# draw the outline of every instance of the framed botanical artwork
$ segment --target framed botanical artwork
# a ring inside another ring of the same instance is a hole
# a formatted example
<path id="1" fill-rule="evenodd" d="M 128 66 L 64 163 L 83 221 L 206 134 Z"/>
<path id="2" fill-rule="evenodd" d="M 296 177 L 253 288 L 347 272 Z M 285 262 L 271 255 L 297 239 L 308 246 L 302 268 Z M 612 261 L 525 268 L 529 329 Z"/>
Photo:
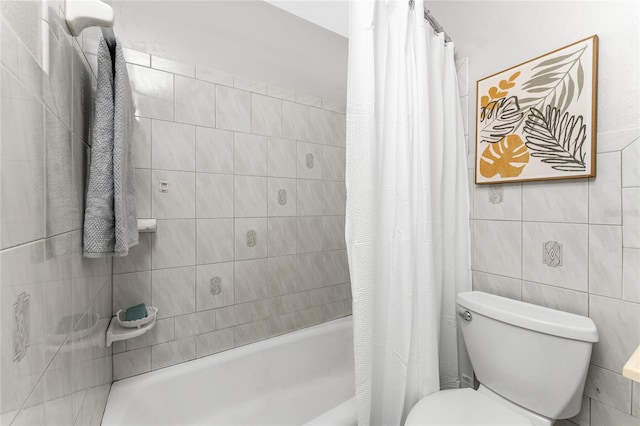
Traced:
<path id="1" fill-rule="evenodd" d="M 590 37 L 477 81 L 476 108 L 476 184 L 490 184 L 510 182 L 595 177 L 596 112 L 598 36 Z"/>

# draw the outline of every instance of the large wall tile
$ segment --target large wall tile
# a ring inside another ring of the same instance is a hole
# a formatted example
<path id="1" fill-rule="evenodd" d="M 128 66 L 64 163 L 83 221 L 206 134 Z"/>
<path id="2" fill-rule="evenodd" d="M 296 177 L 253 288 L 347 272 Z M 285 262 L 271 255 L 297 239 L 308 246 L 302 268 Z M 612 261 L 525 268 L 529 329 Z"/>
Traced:
<path id="1" fill-rule="evenodd" d="M 325 285 L 332 285 L 345 283 L 349 281 L 349 270 L 347 254 L 347 250 L 337 250 L 333 251 L 329 251 L 323 252 L 323 261 L 325 276 Z"/>
<path id="2" fill-rule="evenodd" d="M 323 214 L 322 202 L 323 200 L 323 182 L 319 181 L 298 179 L 297 184 L 297 216 L 315 216 Z"/>
<path id="3" fill-rule="evenodd" d="M 297 267 L 298 279 L 297 277 L 298 285 L 300 290 L 305 290 L 322 287 L 324 284 L 324 258 L 322 252 L 315 252 L 317 253 L 299 254 L 297 256 Z"/>
<path id="4" fill-rule="evenodd" d="M 317 144 L 298 142 L 297 153 L 297 177 L 304 179 L 321 179 L 322 177 L 323 162 L 322 153 L 322 146 Z"/>
<path id="5" fill-rule="evenodd" d="M 334 121 L 333 112 L 328 111 L 317 108 L 310 108 L 310 142 L 318 143 L 328 145 L 334 145 L 334 131 L 333 129 Z"/>
<path id="6" fill-rule="evenodd" d="M 144 117 L 166 120 L 173 120 L 174 116 L 174 82 L 173 75 L 169 73 L 135 65 L 129 64 L 127 68 L 131 84 L 134 103 L 136 107 L 136 115 Z"/>
<path id="7" fill-rule="evenodd" d="M 296 216 L 297 200 L 297 183 L 296 179 L 280 178 L 268 178 L 268 217 L 279 216 Z"/>
<path id="8" fill-rule="evenodd" d="M 522 260 L 523 264 L 522 278 L 529 281 L 553 285 L 574 290 L 588 291 L 588 273 L 589 269 L 588 256 L 588 224 L 566 224 L 531 222 L 523 222 Z M 561 245 L 561 263 L 554 266 L 555 258 L 551 260 L 551 256 L 557 256 L 557 252 L 552 247 L 545 251 L 545 245 L 551 242 L 555 242 Z M 545 259 L 551 263 L 544 264 Z"/>
<path id="9" fill-rule="evenodd" d="M 153 234 L 152 241 L 152 268 L 156 269 L 195 265 L 196 239 L 196 220 L 158 220 L 157 225 L 157 232 Z"/>
<path id="10" fill-rule="evenodd" d="M 637 326 L 640 315 L 640 305 L 619 300 L 599 296 L 590 295 L 590 310 L 589 315 L 593 320 L 598 328 L 599 342 L 594 344 L 591 362 L 595 365 L 615 371 L 620 371 L 628 359 L 640 342 L 640 330 Z"/>
<path id="11" fill-rule="evenodd" d="M 334 130 L 333 135 L 333 145 L 341 147 L 346 147 L 346 117 L 344 113 L 337 113 L 333 112 L 333 126 Z"/>
<path id="12" fill-rule="evenodd" d="M 323 162 L 322 179 L 330 180 L 345 181 L 345 168 L 346 154 L 344 148 L 327 146 L 322 146 L 322 156 Z"/>
<path id="13" fill-rule="evenodd" d="M 293 217 L 289 218 L 285 217 L 273 217 L 268 219 L 268 253 L 269 257 L 296 254 L 296 248 L 297 238 L 296 239 L 297 219 Z"/>
<path id="14" fill-rule="evenodd" d="M 237 176 L 236 174 L 235 179 L 235 217 L 267 217 L 267 177 Z"/>
<path id="15" fill-rule="evenodd" d="M 268 335 L 267 321 L 258 321 L 252 323 L 241 325 L 234 328 L 235 336 L 235 347 L 240 346 L 266 339 Z"/>
<path id="16" fill-rule="evenodd" d="M 268 260 L 268 296 L 276 296 L 293 293 L 297 288 L 297 265 L 295 256 L 281 256 L 277 257 L 270 257 Z"/>
<path id="17" fill-rule="evenodd" d="M 279 137 L 282 135 L 282 100 L 260 95 L 252 92 L 251 97 L 251 132 L 255 134 Z"/>
<path id="18" fill-rule="evenodd" d="M 76 222 L 77 210 L 84 206 L 75 206 L 76 198 L 74 193 L 73 166 L 69 160 L 72 156 L 73 151 L 71 134 L 60 120 L 47 110 L 45 114 L 45 135 L 46 183 L 45 198 L 46 212 L 45 219 L 46 235 L 50 236 L 70 231 L 80 226 L 81 222 Z"/>
<path id="19" fill-rule="evenodd" d="M 318 252 L 323 250 L 324 243 L 323 232 L 323 217 L 319 216 L 311 216 L 307 217 L 301 217 L 297 218 L 297 253 Z"/>
<path id="20" fill-rule="evenodd" d="M 152 271 L 152 305 L 158 308 L 158 318 L 168 318 L 178 315 L 190 313 L 195 311 L 195 266 L 180 268 L 162 269 Z"/>
<path id="21" fill-rule="evenodd" d="M 589 201 L 588 180 L 580 180 L 549 181 L 541 182 L 530 182 L 522 185 L 523 220 L 528 221 L 588 223 L 588 205 Z"/>
<path id="22" fill-rule="evenodd" d="M 252 318 L 252 307 L 251 303 L 246 303 L 242 304 L 237 304 L 230 306 L 221 308 L 216 310 L 216 327 L 218 330 L 246 323 L 251 322 Z"/>
<path id="23" fill-rule="evenodd" d="M 146 271 L 151 269 L 151 233 L 139 233 L 139 244 L 130 248 L 128 256 L 120 257 L 115 257 L 113 261 L 113 274 L 141 271 Z"/>
<path id="24" fill-rule="evenodd" d="M 323 250 L 333 250 L 346 248 L 345 233 L 345 220 L 344 216 L 322 216 L 323 228 L 322 232 L 323 236 Z"/>
<path id="25" fill-rule="evenodd" d="M 241 260 L 267 257 L 268 249 L 268 230 L 267 218 L 253 218 L 239 219 L 235 219 L 235 252 L 236 260 Z"/>
<path id="26" fill-rule="evenodd" d="M 161 219 L 195 218 L 195 172 L 186 172 L 159 170 L 153 170 L 151 183 L 152 187 L 152 214 L 154 218 Z M 166 185 L 166 192 L 161 191 L 162 185 Z"/>
<path id="27" fill-rule="evenodd" d="M 196 269 L 196 306 L 198 311 L 231 305 L 235 303 L 235 296 L 234 262 L 228 262 L 226 263 L 220 263 L 205 265 L 198 265 Z M 217 285 L 219 289 L 219 293 L 215 294 L 215 286 Z"/>
<path id="28" fill-rule="evenodd" d="M 267 258 L 235 262 L 235 303 L 242 303 L 265 298 L 268 294 L 268 267 Z"/>
<path id="29" fill-rule="evenodd" d="M 344 182 L 324 181 L 322 183 L 323 194 L 322 203 L 322 211 L 324 215 L 344 215 L 346 206 L 346 188 Z"/>
<path id="30" fill-rule="evenodd" d="M 190 78 L 175 75 L 175 120 L 179 122 L 198 125 L 200 126 L 215 127 L 216 93 L 215 85 L 210 83 Z"/>
<path id="31" fill-rule="evenodd" d="M 550 308 L 585 316 L 588 316 L 588 293 L 575 291 L 547 285 L 524 281 L 522 284 L 522 300 L 526 302 Z"/>
<path id="32" fill-rule="evenodd" d="M 283 123 L 282 128 L 282 137 L 300 141 L 309 141 L 309 107 L 292 102 L 283 101 L 282 106 L 282 119 Z"/>
<path id="33" fill-rule="evenodd" d="M 620 225 L 622 219 L 621 214 L 622 210 L 620 193 L 621 187 L 621 172 L 620 174 L 621 161 L 620 152 L 610 152 L 612 153 L 597 154 L 597 166 L 598 168 L 596 177 L 589 181 L 589 223 L 596 224 L 613 224 Z"/>
<path id="34" fill-rule="evenodd" d="M 232 218 L 234 215 L 234 175 L 200 173 L 196 173 L 196 218 Z"/>
<path id="35" fill-rule="evenodd" d="M 260 136 L 243 133 L 234 133 L 234 173 L 242 175 L 267 176 L 267 138 L 264 136 Z"/>
<path id="36" fill-rule="evenodd" d="M 474 269 L 479 271 L 492 273 L 515 278 L 521 278 L 521 251 L 522 247 L 521 228 L 522 224 L 517 222 L 497 221 L 473 220 L 473 227 L 474 236 L 473 243 L 473 247 Z"/>
<path id="37" fill-rule="evenodd" d="M 202 172 L 232 174 L 234 170 L 233 166 L 234 148 L 233 132 L 202 127 L 196 127 L 196 171 Z"/>
<path id="38" fill-rule="evenodd" d="M 296 178 L 297 172 L 297 143 L 294 141 L 275 138 L 268 138 L 268 176 L 281 177 Z"/>
<path id="39" fill-rule="evenodd" d="M 197 265 L 204 264 L 233 261 L 235 257 L 234 252 L 234 219 L 198 219 L 196 222 L 196 261 Z"/>
<path id="40" fill-rule="evenodd" d="M 612 297 L 621 298 L 622 294 L 623 254 L 622 251 L 622 230 L 620 226 L 595 225 L 589 225 L 589 293 Z"/>
<path id="41" fill-rule="evenodd" d="M 153 120 L 152 125 L 152 165 L 153 169 L 158 169 L 188 171 L 195 171 L 195 130 L 194 126 L 157 120 Z"/>

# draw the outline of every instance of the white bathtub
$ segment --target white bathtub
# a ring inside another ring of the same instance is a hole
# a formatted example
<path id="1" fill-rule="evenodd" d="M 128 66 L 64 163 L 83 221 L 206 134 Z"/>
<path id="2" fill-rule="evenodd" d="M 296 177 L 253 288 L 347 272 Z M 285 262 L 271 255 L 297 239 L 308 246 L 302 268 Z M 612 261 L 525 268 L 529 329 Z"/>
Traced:
<path id="1" fill-rule="evenodd" d="M 353 337 L 351 316 L 337 320 L 181 364 L 115 382 L 112 386 L 102 423 L 103 426 L 127 425 L 300 425 L 307 424 L 331 426 L 357 425 L 354 397 Z"/>

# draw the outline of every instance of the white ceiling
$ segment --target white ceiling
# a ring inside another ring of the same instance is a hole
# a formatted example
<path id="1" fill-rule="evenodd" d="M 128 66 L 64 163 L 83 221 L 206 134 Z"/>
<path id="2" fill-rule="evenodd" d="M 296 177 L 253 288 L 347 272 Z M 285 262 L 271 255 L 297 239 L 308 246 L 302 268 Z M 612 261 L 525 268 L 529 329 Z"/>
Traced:
<path id="1" fill-rule="evenodd" d="M 278 7 L 263 1 L 216 0 L 212 1 L 113 1 L 116 35 L 126 46 L 183 62 L 221 70 L 254 80 L 342 102 L 346 99 L 348 39 L 335 31 L 343 31 L 348 17 L 341 16 L 349 10 L 344 1 L 308 1 L 303 2 L 279 1 Z M 305 19 L 283 10 L 282 6 L 294 10 L 297 15 L 308 15 Z M 331 30 L 312 23 L 308 19 L 313 19 Z"/>

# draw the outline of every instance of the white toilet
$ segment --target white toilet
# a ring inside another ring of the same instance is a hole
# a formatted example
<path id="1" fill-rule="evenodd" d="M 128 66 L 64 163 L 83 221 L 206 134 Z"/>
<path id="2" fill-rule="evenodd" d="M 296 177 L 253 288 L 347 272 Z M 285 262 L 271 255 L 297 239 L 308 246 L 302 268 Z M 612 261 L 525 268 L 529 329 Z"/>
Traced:
<path id="1" fill-rule="evenodd" d="M 407 417 L 405 426 L 432 425 L 462 425 L 469 426 L 486 425 L 533 426 L 552 425 L 555 420 L 571 417 L 579 413 L 593 344 L 599 340 L 594 322 L 589 318 L 480 292 L 458 293 L 457 302 L 463 336 L 473 368 L 480 385 L 477 391 L 469 388 L 440 391 L 425 397 L 416 404 Z"/>

